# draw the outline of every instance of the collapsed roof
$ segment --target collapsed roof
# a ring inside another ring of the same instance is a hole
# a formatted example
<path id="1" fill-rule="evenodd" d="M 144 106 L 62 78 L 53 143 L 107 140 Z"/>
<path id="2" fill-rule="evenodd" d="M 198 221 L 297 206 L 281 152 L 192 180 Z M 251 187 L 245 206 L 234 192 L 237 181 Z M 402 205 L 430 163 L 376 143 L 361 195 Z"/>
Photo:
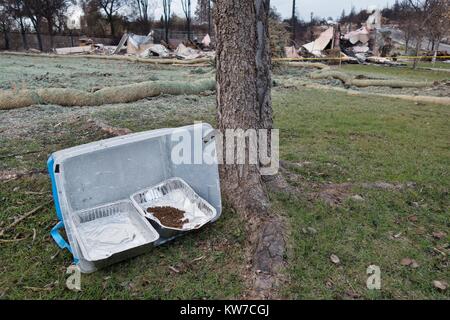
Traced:
<path id="1" fill-rule="evenodd" d="M 118 54 L 126 42 L 127 44 L 127 53 L 130 54 L 137 54 L 137 55 L 141 54 L 148 49 L 154 44 L 154 41 L 152 33 L 146 36 L 137 35 L 132 33 L 125 33 L 119 43 L 114 53 L 114 54 Z"/>
<path id="2" fill-rule="evenodd" d="M 333 27 L 329 27 L 326 31 L 322 32 L 318 38 L 314 41 L 306 44 L 301 47 L 305 48 L 309 53 L 311 53 L 314 55 L 319 57 L 322 56 L 322 51 L 326 49 L 329 46 L 333 39 L 334 35 L 334 29 Z"/>
<path id="3" fill-rule="evenodd" d="M 369 42 L 370 37 L 369 32 L 366 27 L 363 27 L 359 29 L 358 30 L 349 32 L 350 33 L 345 34 L 343 38 L 350 41 L 351 44 L 357 44 L 358 42 L 362 42 L 360 43 L 365 44 Z"/>

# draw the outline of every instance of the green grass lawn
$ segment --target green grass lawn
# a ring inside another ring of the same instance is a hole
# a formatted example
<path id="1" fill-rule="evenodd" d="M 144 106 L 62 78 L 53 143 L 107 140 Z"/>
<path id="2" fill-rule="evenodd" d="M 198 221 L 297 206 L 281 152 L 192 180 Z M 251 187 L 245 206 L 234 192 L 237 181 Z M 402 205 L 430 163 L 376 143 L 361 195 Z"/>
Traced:
<path id="1" fill-rule="evenodd" d="M 296 197 L 283 194 L 274 195 L 274 199 L 281 211 L 285 211 L 291 224 L 289 268 L 287 274 L 291 278 L 284 292 L 288 297 L 299 299 L 341 299 L 350 297 L 396 299 L 449 299 L 449 293 L 441 293 L 433 287 L 432 280 L 450 280 L 449 251 L 450 203 L 448 193 L 450 182 L 449 176 L 450 158 L 450 108 L 442 106 L 424 105 L 379 98 L 357 98 L 338 93 L 304 90 L 300 92 L 277 92 L 274 97 L 276 124 L 281 128 L 281 149 L 283 158 L 295 163 L 307 163 L 292 172 L 300 178 L 293 184 L 302 186 L 306 193 Z M 349 183 L 353 185 L 350 195 L 361 195 L 364 201 L 346 199 L 339 207 L 331 207 L 319 199 L 311 199 L 307 193 L 318 186 L 330 184 Z M 381 291 L 369 291 L 366 287 L 366 269 L 371 263 L 381 267 L 382 287 Z M 360 184 L 380 181 L 394 183 L 416 183 L 414 187 L 396 191 L 364 189 Z M 420 265 L 416 268 L 401 266 L 400 261 L 407 257 L 413 259 Z M 337 255 L 341 261 L 341 265 L 334 265 L 330 260 L 331 253 Z M 432 232 L 446 232 L 446 236 L 439 240 L 432 237 Z M 312 234 L 303 231 L 309 227 L 314 228 L 318 233 Z M 448 255 L 439 254 L 434 247 Z"/>
<path id="2" fill-rule="evenodd" d="M 419 69 L 415 70 L 410 67 L 392 67 L 380 65 L 368 65 L 350 64 L 346 64 L 341 67 L 342 71 L 357 75 L 362 74 L 376 78 L 383 78 L 398 79 L 420 81 L 440 81 L 449 79 L 449 73 L 445 72 L 430 70 Z M 426 67 L 421 64 L 420 66 Z"/>
<path id="3" fill-rule="evenodd" d="M 246 237 L 244 223 L 236 213 L 224 208 L 223 217 L 218 222 L 190 235 L 166 245 L 154 249 L 149 253 L 91 274 L 82 276 L 82 291 L 78 293 L 70 291 L 65 287 L 66 269 L 73 262 L 68 251 L 60 251 L 51 238 L 49 232 L 57 222 L 56 216 L 50 193 L 51 184 L 47 175 L 38 175 L 0 183 L 0 230 L 8 225 L 17 217 L 43 204 L 49 203 L 44 208 L 8 232 L 4 238 L 0 238 L 0 298 L 17 299 L 205 299 L 238 299 L 244 291 L 244 245 Z M 0 138 L 0 157 L 31 151 L 38 152 L 2 159 L 0 170 L 15 170 L 45 169 L 47 156 L 55 151 L 77 145 L 110 137 L 90 123 L 84 117 L 75 122 L 61 124 L 55 129 L 54 124 L 46 124 L 40 133 L 20 140 Z M 192 124 L 198 117 L 192 112 L 187 112 L 182 104 L 178 113 L 176 109 L 177 100 L 194 99 L 187 97 L 163 97 L 149 102 L 151 105 L 160 103 L 156 120 L 151 115 L 151 107 L 142 102 L 140 106 L 124 105 L 123 112 L 106 112 L 101 108 L 96 118 L 106 119 L 113 124 L 138 130 L 149 130 L 154 128 Z M 202 103 L 206 108 L 213 101 L 212 97 L 204 97 Z M 148 114 L 142 114 L 142 107 L 150 109 Z M 164 104 L 170 104 L 169 112 L 164 111 Z M 200 109 L 198 102 L 189 100 L 195 106 Z M 211 120 L 211 116 L 199 120 Z"/>
<path id="4" fill-rule="evenodd" d="M 432 62 L 428 61 L 421 61 L 416 65 L 420 68 L 433 68 L 446 69 L 450 69 L 450 63 L 443 62 L 439 60 L 438 60 L 433 64 Z M 406 63 L 410 66 L 411 66 L 414 64 L 411 62 Z M 450 60 L 450 59 L 446 59 L 449 60 Z"/>
<path id="5" fill-rule="evenodd" d="M 449 261 L 450 225 L 449 177 L 450 157 L 450 108 L 374 97 L 367 98 L 355 97 L 332 91 L 275 88 L 273 95 L 275 122 L 280 131 L 282 159 L 294 164 L 289 171 L 289 182 L 300 190 L 297 194 L 271 194 L 274 207 L 287 218 L 289 232 L 286 276 L 288 280 L 280 290 L 280 296 L 293 299 L 341 299 L 358 297 L 372 299 L 450 299 L 449 291 L 441 292 L 433 287 L 432 280 L 450 281 Z M 244 254 L 246 242 L 244 223 L 234 211 L 225 209 L 223 216 L 216 224 L 136 258 L 82 277 L 82 292 L 74 293 L 65 288 L 65 270 L 71 263 L 70 254 L 58 249 L 48 234 L 56 221 L 53 204 L 49 203 L 41 210 L 6 233 L 0 242 L 0 298 L 127 299 L 240 298 L 245 291 L 245 263 Z M 93 108 L 88 117 L 101 119 L 117 127 L 127 127 L 137 131 L 191 124 L 198 119 L 214 124 L 214 97 L 174 97 L 164 96 L 129 104 Z M 109 137 L 104 133 L 86 124 L 87 117 L 83 116 L 70 123 L 61 123 L 53 118 L 42 124 L 43 133 L 30 132 L 26 137 L 15 139 L 0 135 L 0 157 L 32 150 L 36 153 L 1 158 L 0 169 L 44 169 L 47 156 L 56 150 Z M 46 174 L 0 183 L 0 229 L 10 224 L 15 217 L 51 200 L 49 179 Z M 366 66 L 344 66 L 345 70 L 375 74 L 382 76 L 435 80 L 444 76 L 428 71 Z M 331 184 L 340 185 L 350 183 L 348 193 L 336 207 L 328 204 L 317 194 Z M 370 292 L 366 287 L 366 269 L 371 263 L 381 267 L 382 290 Z M 393 190 L 370 189 L 361 184 L 381 181 L 409 186 Z M 416 268 L 401 265 L 400 261 L 408 256 L 419 264 Z M 341 259 L 337 266 L 329 260 L 332 253 Z M 53 106 L 39 107 L 57 113 L 63 111 Z M 446 233 L 439 240 L 431 234 L 438 231 Z M 352 195 L 360 195 L 364 201 L 351 200 Z M 10 113 L 2 111 L 0 117 Z"/>

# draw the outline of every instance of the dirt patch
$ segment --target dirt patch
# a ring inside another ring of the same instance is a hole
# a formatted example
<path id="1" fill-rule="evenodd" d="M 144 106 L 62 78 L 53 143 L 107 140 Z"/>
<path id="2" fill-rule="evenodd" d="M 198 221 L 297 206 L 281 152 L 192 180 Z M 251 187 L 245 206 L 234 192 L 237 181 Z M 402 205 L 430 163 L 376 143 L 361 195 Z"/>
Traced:
<path id="1" fill-rule="evenodd" d="M 185 212 L 172 207 L 151 207 L 146 210 L 150 213 L 160 221 L 162 225 L 172 228 L 182 229 L 184 225 L 190 221 L 184 216 Z"/>
<path id="2" fill-rule="evenodd" d="M 400 190 L 408 188 L 414 188 L 417 184 L 413 182 L 399 183 L 395 183 L 379 182 L 375 182 L 373 183 L 363 183 L 361 186 L 364 188 L 370 189 L 387 190 Z"/>
<path id="3" fill-rule="evenodd" d="M 131 130 L 127 128 L 118 128 L 111 126 L 103 121 L 90 119 L 87 121 L 92 124 L 93 124 L 99 128 L 104 132 L 109 135 L 113 137 L 127 135 L 132 133 L 132 130 Z"/>
<path id="4" fill-rule="evenodd" d="M 331 206 L 338 206 L 343 203 L 345 199 L 349 198 L 351 194 L 352 184 L 348 183 L 342 184 L 333 184 L 327 185 L 319 192 L 318 196 L 326 203 Z"/>

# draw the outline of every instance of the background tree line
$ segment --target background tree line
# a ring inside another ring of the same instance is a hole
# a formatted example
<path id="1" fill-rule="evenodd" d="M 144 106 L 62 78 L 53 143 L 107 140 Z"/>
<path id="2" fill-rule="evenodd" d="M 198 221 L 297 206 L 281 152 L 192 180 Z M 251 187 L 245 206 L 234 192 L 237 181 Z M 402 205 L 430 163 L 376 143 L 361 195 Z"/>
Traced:
<path id="1" fill-rule="evenodd" d="M 181 31 L 186 33 L 187 39 L 191 40 L 194 29 L 203 33 L 212 33 L 214 0 L 199 0 L 195 9 L 192 5 L 192 0 L 0 0 L 0 31 L 3 35 L 6 50 L 9 46 L 9 34 L 14 31 L 22 34 L 23 48 L 28 49 L 26 33 L 35 33 L 39 44 L 39 48 L 42 52 L 43 47 L 42 34 L 49 35 L 51 40 L 55 34 L 67 34 L 71 31 L 67 26 L 67 20 L 73 13 L 76 5 L 82 10 L 81 29 L 77 31 L 87 36 L 120 38 L 123 32 L 127 31 L 142 34 L 147 34 L 153 29 L 165 29 L 165 41 L 168 41 L 170 31 Z M 172 11 L 175 1 L 179 1 L 183 9 L 183 15 L 179 16 Z M 156 17 L 155 13 L 158 8 L 163 10 L 161 17 Z"/>
<path id="2" fill-rule="evenodd" d="M 36 33 L 40 51 L 43 49 L 42 34 L 48 34 L 53 48 L 53 35 L 70 33 L 66 24 L 75 4 L 80 7 L 83 15 L 81 29 L 81 34 L 92 37 L 112 37 L 118 39 L 125 31 L 141 34 L 147 34 L 153 29 L 163 30 L 161 39 L 168 42 L 172 31 L 184 32 L 186 39 L 192 40 L 193 32 L 213 34 L 215 0 L 198 0 L 195 8 L 192 7 L 192 0 L 0 0 L 0 31 L 4 36 L 5 49 L 9 49 L 9 33 L 13 31 L 22 33 L 23 48 L 28 49 L 26 33 Z M 397 26 L 403 31 L 405 43 L 405 53 L 409 49 L 414 50 L 425 39 L 429 41 L 431 51 L 448 36 L 450 25 L 449 0 L 397 0 L 393 5 L 382 10 L 384 22 Z M 270 12 L 270 28 L 273 35 L 271 41 L 278 46 L 272 50 L 282 51 L 283 46 L 300 45 L 315 39 L 315 30 L 317 26 L 323 25 L 333 19 L 349 29 L 357 29 L 368 19 L 368 13 L 364 10 L 357 12 L 354 7 L 347 13 L 343 10 L 341 16 L 334 19 L 332 17 L 320 18 L 309 12 L 309 22 L 299 18 L 302 9 L 298 1 L 292 0 L 292 17 L 285 19 L 272 8 Z M 183 10 L 180 16 L 173 12 L 173 6 L 177 1 Z M 159 16 L 154 16 L 157 8 L 163 13 Z"/>

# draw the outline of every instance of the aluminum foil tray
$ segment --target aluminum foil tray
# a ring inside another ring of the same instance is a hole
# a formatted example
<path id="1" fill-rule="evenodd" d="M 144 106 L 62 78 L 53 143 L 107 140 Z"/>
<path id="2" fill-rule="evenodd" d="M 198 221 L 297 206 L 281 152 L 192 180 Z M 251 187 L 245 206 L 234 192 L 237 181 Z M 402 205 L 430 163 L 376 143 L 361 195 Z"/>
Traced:
<path id="1" fill-rule="evenodd" d="M 169 238 L 194 230 L 199 229 L 214 219 L 217 214 L 216 209 L 205 200 L 195 193 L 195 192 L 185 181 L 180 178 L 172 178 L 161 183 L 154 187 L 146 189 L 132 195 L 131 199 L 135 205 L 145 217 L 152 221 L 155 228 L 162 238 Z M 152 214 L 146 211 L 151 207 L 170 207 L 178 209 L 185 212 L 184 216 L 187 221 L 182 228 L 176 228 L 165 226 Z"/>
<path id="2" fill-rule="evenodd" d="M 78 241 L 83 257 L 89 262 L 108 264 L 129 258 L 145 251 L 149 247 L 153 247 L 152 243 L 159 239 L 159 235 L 151 225 L 139 212 L 129 200 L 125 200 L 91 209 L 75 212 L 73 217 L 75 228 L 75 235 Z"/>

